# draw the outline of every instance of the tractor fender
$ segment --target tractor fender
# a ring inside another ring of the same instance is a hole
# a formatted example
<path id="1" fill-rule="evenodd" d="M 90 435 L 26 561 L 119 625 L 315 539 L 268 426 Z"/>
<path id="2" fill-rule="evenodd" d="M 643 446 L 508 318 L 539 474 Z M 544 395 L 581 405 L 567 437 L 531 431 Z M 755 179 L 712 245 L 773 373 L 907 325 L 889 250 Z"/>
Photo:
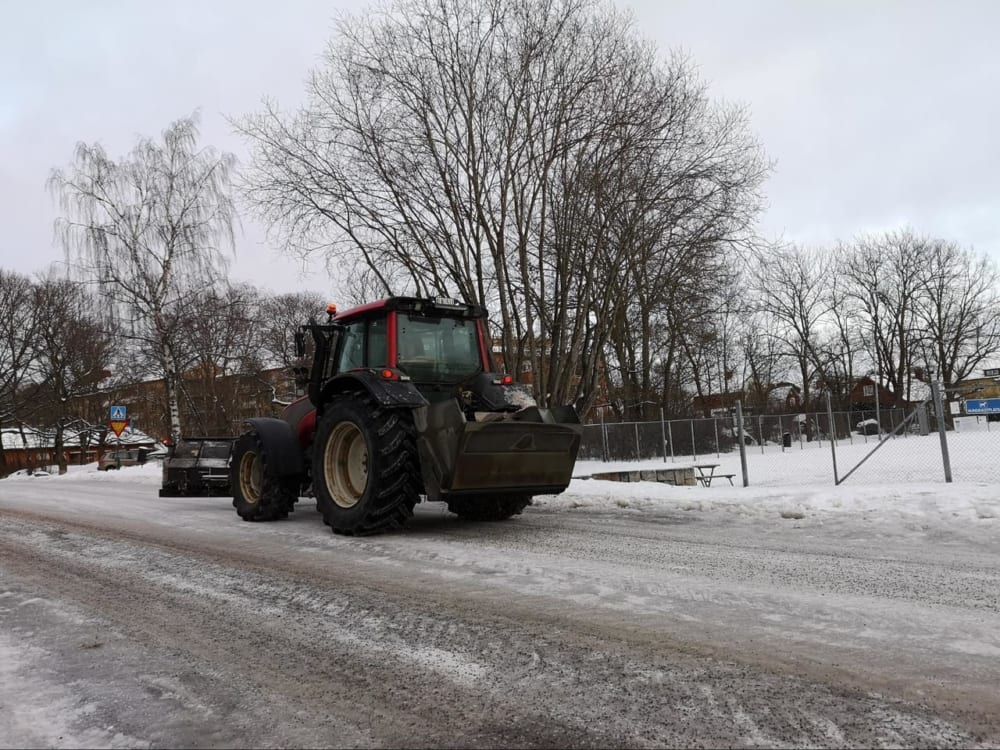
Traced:
<path id="1" fill-rule="evenodd" d="M 427 401 L 412 382 L 408 381 L 387 379 L 370 370 L 354 370 L 337 376 L 325 385 L 322 392 L 321 403 L 326 404 L 336 394 L 351 391 L 363 390 L 369 393 L 379 405 L 392 408 L 414 408 L 427 405 Z"/>
<path id="2" fill-rule="evenodd" d="M 303 455 L 296 434 L 288 423 L 281 419 L 260 417 L 244 420 L 246 424 L 255 432 L 263 450 L 267 457 L 266 461 L 275 468 L 277 475 L 282 476 L 301 475 L 304 471 Z"/>

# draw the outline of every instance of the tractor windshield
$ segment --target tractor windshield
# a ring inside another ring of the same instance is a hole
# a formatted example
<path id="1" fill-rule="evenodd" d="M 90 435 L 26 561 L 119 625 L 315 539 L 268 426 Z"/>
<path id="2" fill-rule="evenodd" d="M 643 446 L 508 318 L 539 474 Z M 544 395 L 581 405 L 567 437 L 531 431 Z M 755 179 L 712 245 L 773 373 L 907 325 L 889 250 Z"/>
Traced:
<path id="1" fill-rule="evenodd" d="M 468 319 L 400 314 L 398 318 L 398 366 L 416 382 L 454 384 L 462 382 L 483 369 L 479 345 L 476 321 Z"/>

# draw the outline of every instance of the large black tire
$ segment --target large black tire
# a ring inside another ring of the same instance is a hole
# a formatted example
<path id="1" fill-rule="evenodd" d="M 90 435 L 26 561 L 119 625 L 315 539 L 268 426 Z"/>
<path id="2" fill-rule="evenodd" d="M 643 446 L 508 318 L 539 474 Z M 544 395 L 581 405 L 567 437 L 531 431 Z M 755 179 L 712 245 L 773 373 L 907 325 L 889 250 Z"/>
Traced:
<path id="1" fill-rule="evenodd" d="M 520 514 L 530 504 L 532 499 L 531 495 L 515 494 L 491 494 L 474 497 L 468 497 L 448 501 L 448 510 L 466 520 L 477 521 L 501 521 Z"/>
<path id="2" fill-rule="evenodd" d="M 351 392 L 336 396 L 328 406 L 317 427 L 312 458 L 312 481 L 318 509 L 335 534 L 365 535 L 400 527 L 412 516 L 414 506 L 419 499 L 419 472 L 412 412 L 405 409 L 389 409 L 382 407 L 367 393 Z"/>
<path id="3" fill-rule="evenodd" d="M 293 509 L 298 497 L 298 477 L 281 477 L 275 473 L 273 465 L 269 464 L 267 454 L 256 432 L 250 431 L 241 436 L 235 444 L 231 464 L 231 483 L 233 495 L 233 504 L 239 516 L 245 521 L 267 521 L 285 518 Z"/>

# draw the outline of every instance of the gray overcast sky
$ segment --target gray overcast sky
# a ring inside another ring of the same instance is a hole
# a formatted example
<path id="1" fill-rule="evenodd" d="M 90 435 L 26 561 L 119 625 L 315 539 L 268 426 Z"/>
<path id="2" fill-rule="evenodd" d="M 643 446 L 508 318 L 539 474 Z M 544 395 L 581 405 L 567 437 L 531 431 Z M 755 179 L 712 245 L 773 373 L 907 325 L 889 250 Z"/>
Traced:
<path id="1" fill-rule="evenodd" d="M 1000 55 L 995 37 L 1000 26 L 1000 2 L 893 2 L 614 0 L 634 12 L 639 33 L 655 41 L 662 51 L 680 47 L 696 62 L 714 97 L 748 105 L 754 128 L 777 167 L 766 188 L 770 206 L 760 221 L 764 235 L 826 246 L 865 231 L 911 225 L 920 232 L 946 237 L 1000 259 L 1000 152 L 995 135 L 1000 114 Z M 155 4 L 130 0 L 0 2 L 0 267 L 32 273 L 63 257 L 52 239 L 53 202 L 43 186 L 51 168 L 68 164 L 76 141 L 100 141 L 116 158 L 131 148 L 137 134 L 157 135 L 170 121 L 201 108 L 203 142 L 245 157 L 247 150 L 223 118 L 255 110 L 265 93 L 287 107 L 301 101 L 304 77 L 332 32 L 334 14 L 366 8 L 366 0 L 181 0 Z M 318 263 L 300 280 L 300 266 L 266 243 L 263 229 L 246 218 L 231 276 L 276 291 L 330 289 L 327 274 Z"/>

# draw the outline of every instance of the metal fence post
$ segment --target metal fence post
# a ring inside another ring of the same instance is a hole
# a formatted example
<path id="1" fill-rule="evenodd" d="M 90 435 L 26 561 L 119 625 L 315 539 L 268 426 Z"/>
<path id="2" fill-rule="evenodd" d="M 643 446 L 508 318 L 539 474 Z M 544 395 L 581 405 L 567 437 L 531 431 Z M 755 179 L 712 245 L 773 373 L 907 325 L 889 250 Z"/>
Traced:
<path id="1" fill-rule="evenodd" d="M 603 462 L 609 462 L 608 440 L 603 408 L 602 407 L 601 414 L 602 451 Z"/>
<path id="2" fill-rule="evenodd" d="M 721 453 L 719 440 L 718 421 L 717 417 L 713 419 L 713 423 L 715 434 L 715 438 L 717 453 L 717 457 L 721 457 Z"/>
<path id="3" fill-rule="evenodd" d="M 664 463 L 668 462 L 667 461 L 667 451 L 666 434 L 664 422 L 664 412 L 662 406 L 660 409 L 661 437 L 661 447 L 662 447 Z"/>
<path id="4" fill-rule="evenodd" d="M 833 437 L 830 441 L 832 455 L 834 479 L 835 479 L 835 486 L 839 484 L 837 467 L 836 448 L 836 440 L 835 429 L 834 427 Z M 830 420 L 831 426 L 833 423 L 833 415 L 831 398 L 829 392 L 826 395 L 828 419 Z"/>
<path id="5" fill-rule="evenodd" d="M 944 468 L 945 480 L 948 484 L 952 482 L 952 476 L 946 432 L 946 425 L 942 400 L 941 385 L 939 381 L 933 381 L 931 386 L 937 420 L 940 439 L 943 465 Z"/>
<path id="6" fill-rule="evenodd" d="M 758 415 L 758 438 L 761 450 L 761 454 L 764 455 L 765 451 L 764 447 L 765 439 L 764 441 L 763 424 L 762 415 Z"/>
<path id="7" fill-rule="evenodd" d="M 739 445 L 743 485 L 745 487 L 749 486 L 748 475 L 748 468 L 746 452 L 746 445 L 744 435 L 744 430 L 742 408 L 740 399 L 735 401 L 737 425 L 737 433 Z"/>
<path id="8" fill-rule="evenodd" d="M 690 427 L 692 446 L 692 451 L 693 461 L 697 461 L 697 456 L 695 442 L 694 420 L 693 417 L 690 421 Z"/>
<path id="9" fill-rule="evenodd" d="M 674 445 L 672 437 L 672 422 L 667 422 L 667 428 L 668 438 L 670 449 L 670 455 L 671 463 L 675 462 L 674 451 Z"/>
<path id="10" fill-rule="evenodd" d="M 642 457 L 641 452 L 639 437 L 639 433 L 638 422 L 635 422 L 634 425 L 635 443 L 636 447 L 636 460 L 641 460 Z"/>
<path id="11" fill-rule="evenodd" d="M 876 419 L 878 423 L 878 438 L 881 442 L 881 435 L 882 431 L 881 420 L 880 395 L 880 388 L 881 372 L 879 367 L 875 389 L 875 399 Z"/>

